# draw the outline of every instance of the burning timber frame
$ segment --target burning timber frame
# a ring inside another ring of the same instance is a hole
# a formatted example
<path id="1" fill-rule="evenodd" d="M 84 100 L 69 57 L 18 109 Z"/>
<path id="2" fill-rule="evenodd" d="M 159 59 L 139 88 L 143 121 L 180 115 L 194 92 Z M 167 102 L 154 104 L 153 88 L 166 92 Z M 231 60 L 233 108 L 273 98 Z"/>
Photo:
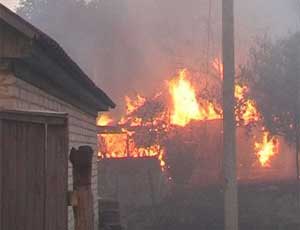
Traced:
<path id="1" fill-rule="evenodd" d="M 115 126 L 99 126 L 97 127 L 98 131 L 98 135 L 112 134 L 113 135 L 122 135 L 126 136 L 126 145 L 123 155 L 124 153 L 124 157 L 118 157 L 121 158 L 132 158 L 132 155 L 130 155 L 130 146 L 129 141 L 135 139 L 131 137 L 128 132 L 136 132 L 139 130 L 140 126 L 133 126 L 121 125 L 117 125 Z M 151 158 L 155 156 L 153 156 L 139 156 L 139 158 Z M 105 159 L 106 157 L 107 159 L 107 153 L 104 153 L 101 157 Z"/>
<path id="2" fill-rule="evenodd" d="M 98 126 L 98 135 L 107 134 L 112 134 L 119 135 L 117 134 L 125 135 L 126 137 L 126 148 L 124 154 L 125 155 L 128 157 L 129 157 L 129 141 L 129 137 L 128 133 L 123 131 L 121 126 Z M 107 153 L 104 153 L 103 159 L 107 157 Z M 99 157 L 99 152 L 98 155 Z M 126 158 L 125 156 L 124 158 Z"/>

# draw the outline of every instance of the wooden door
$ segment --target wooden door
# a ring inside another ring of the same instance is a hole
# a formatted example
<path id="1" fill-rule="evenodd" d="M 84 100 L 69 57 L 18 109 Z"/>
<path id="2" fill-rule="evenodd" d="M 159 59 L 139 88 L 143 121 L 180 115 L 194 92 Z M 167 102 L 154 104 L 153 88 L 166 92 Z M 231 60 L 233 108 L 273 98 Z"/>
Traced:
<path id="1" fill-rule="evenodd" d="M 0 201 L 1 205 L 0 212 L 0 229 L 3 230 L 67 230 L 67 140 L 66 135 L 67 131 L 66 120 L 64 117 L 56 117 L 44 114 L 9 112 L 2 112 L 0 115 L 1 119 L 0 124 L 0 140 L 1 144 L 0 159 L 1 170 L 0 171 L 0 187 L 1 195 Z"/>

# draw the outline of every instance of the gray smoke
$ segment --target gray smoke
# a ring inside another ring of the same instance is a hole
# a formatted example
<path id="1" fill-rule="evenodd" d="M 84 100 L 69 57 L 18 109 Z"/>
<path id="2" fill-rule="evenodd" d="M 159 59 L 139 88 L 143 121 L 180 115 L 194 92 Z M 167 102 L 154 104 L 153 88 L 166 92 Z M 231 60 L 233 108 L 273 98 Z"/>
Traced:
<path id="1" fill-rule="evenodd" d="M 208 61 L 221 56 L 221 0 L 211 0 L 211 13 L 209 18 L 209 0 L 96 0 L 97 4 L 89 3 L 89 9 L 81 12 L 71 6 L 69 1 L 55 0 L 59 2 L 57 7 L 49 7 L 46 14 L 30 18 L 31 22 L 47 32 L 58 41 L 98 85 L 108 93 L 116 102 L 119 106 L 118 113 L 122 108 L 124 95 L 131 95 L 137 91 L 146 96 L 163 89 L 166 80 L 176 73 L 176 69 L 184 67 L 200 70 L 205 68 Z M 262 36 L 267 33 L 275 38 L 282 37 L 297 29 L 297 17 L 294 5 L 294 0 L 236 0 L 236 50 L 238 62 L 244 62 L 249 48 L 257 36 Z"/>

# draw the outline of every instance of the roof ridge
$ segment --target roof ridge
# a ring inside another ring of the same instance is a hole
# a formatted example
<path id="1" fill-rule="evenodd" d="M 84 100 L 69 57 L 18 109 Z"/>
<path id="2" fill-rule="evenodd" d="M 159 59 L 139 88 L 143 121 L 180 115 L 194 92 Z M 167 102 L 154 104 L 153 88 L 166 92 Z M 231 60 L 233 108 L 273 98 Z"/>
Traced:
<path id="1" fill-rule="evenodd" d="M 37 43 L 45 52 L 51 58 L 67 72 L 88 87 L 90 87 L 93 93 L 104 98 L 106 103 L 112 108 L 116 106 L 114 102 L 109 98 L 105 92 L 96 85 L 80 67 L 67 53 L 61 46 L 61 45 L 48 35 L 27 21 L 26 20 L 9 9 L 0 2 L 0 18 L 13 27 Z M 57 59 L 61 59 L 70 67 L 67 68 L 59 63 L 61 62 L 57 62 Z"/>

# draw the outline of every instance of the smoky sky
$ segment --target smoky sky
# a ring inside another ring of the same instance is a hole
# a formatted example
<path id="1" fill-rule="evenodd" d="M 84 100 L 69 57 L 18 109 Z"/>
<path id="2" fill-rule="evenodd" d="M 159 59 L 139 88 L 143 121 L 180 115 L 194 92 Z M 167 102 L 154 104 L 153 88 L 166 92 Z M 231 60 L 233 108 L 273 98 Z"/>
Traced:
<path id="1" fill-rule="evenodd" d="M 102 0 L 96 15 L 85 21 L 80 20 L 81 15 L 77 11 L 75 27 L 67 15 L 73 12 L 68 12 L 56 17 L 54 11 L 52 20 L 33 20 L 32 22 L 55 38 L 68 52 L 97 84 L 110 95 L 119 107 L 116 111 L 122 110 L 124 96 L 139 93 L 146 96 L 161 90 L 165 89 L 165 81 L 175 74 L 177 69 L 183 67 L 201 70 L 208 60 L 221 56 L 221 0 L 211 0 L 211 11 L 209 15 L 209 0 Z M 280 38 L 297 29 L 297 13 L 293 6 L 293 0 L 235 0 L 236 46 L 237 62 L 244 62 L 247 58 L 247 51 L 257 36 L 262 36 L 267 33 L 275 38 Z"/>

